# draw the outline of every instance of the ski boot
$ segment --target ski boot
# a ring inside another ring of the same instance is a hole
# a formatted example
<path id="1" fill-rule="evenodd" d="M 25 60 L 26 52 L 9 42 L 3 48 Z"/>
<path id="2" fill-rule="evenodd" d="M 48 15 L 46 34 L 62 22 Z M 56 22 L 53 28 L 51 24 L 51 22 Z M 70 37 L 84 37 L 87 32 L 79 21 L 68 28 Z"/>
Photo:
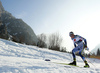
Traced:
<path id="1" fill-rule="evenodd" d="M 76 66 L 76 61 L 72 61 L 74 62 L 68 64 L 68 65 L 72 65 Z"/>
<path id="2" fill-rule="evenodd" d="M 88 61 L 84 61 L 85 65 L 85 66 L 83 67 L 88 68 L 90 67 L 88 63 L 86 62 Z"/>

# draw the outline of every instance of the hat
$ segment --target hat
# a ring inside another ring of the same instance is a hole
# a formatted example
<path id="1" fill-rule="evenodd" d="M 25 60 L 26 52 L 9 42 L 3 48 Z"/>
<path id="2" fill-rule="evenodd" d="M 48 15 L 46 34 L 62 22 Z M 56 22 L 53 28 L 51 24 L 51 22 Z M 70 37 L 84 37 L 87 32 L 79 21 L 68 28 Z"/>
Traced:
<path id="1" fill-rule="evenodd" d="M 75 34 L 71 31 L 69 34 L 69 36 L 73 35 Z"/>

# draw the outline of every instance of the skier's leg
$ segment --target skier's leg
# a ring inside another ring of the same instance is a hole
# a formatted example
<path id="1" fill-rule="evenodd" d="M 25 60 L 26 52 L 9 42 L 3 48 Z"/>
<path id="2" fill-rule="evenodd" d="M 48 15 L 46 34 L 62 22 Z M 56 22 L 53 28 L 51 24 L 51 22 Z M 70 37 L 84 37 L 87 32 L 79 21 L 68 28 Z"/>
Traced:
<path id="1" fill-rule="evenodd" d="M 79 53 L 80 57 L 84 60 L 82 61 L 85 61 L 85 58 L 82 54 L 83 50 L 80 50 Z"/>
<path id="2" fill-rule="evenodd" d="M 79 50 L 78 51 L 79 47 L 78 45 L 77 47 L 76 47 L 72 50 L 73 62 L 68 64 L 72 65 L 76 65 L 76 59 L 75 52 L 78 52 Z"/>
<path id="3" fill-rule="evenodd" d="M 72 51 L 73 61 L 76 61 L 76 57 L 75 53 L 76 49 L 73 49 Z"/>
<path id="4" fill-rule="evenodd" d="M 80 46 L 75 47 L 72 51 L 73 61 L 76 61 L 76 57 L 75 53 L 79 51 Z"/>
<path id="5" fill-rule="evenodd" d="M 85 64 L 84 68 L 85 67 L 89 67 L 89 65 L 86 60 L 84 56 L 83 57 L 82 53 L 84 49 L 84 45 L 79 48 L 81 48 L 79 52 L 80 57 L 82 58 Z"/>

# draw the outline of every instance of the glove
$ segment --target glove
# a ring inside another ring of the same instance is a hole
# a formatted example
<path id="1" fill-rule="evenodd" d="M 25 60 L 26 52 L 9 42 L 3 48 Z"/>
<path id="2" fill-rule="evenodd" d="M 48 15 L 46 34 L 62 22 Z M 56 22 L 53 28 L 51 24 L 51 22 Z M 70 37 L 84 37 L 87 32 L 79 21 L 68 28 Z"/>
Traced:
<path id="1" fill-rule="evenodd" d="M 85 50 L 89 50 L 88 46 L 86 49 L 85 47 Z"/>
<path id="2" fill-rule="evenodd" d="M 87 48 L 87 45 L 84 45 L 84 48 Z"/>

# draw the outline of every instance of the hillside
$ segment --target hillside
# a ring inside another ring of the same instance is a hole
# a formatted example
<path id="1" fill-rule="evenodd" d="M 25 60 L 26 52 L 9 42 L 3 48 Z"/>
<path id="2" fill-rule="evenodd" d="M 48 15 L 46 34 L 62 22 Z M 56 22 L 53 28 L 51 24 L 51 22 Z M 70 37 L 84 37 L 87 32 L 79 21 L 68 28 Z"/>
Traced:
<path id="1" fill-rule="evenodd" d="M 54 63 L 54 62 L 61 63 L 68 63 L 72 61 L 71 56 L 71 54 L 59 52 L 46 49 L 39 48 L 35 46 L 30 46 L 19 44 L 14 42 L 8 41 L 1 39 L 0 40 L 0 73 L 100 73 L 100 60 L 96 59 L 87 59 L 90 61 L 94 64 L 94 65 L 93 65 L 90 63 L 89 63 L 91 67 L 92 68 L 83 68 L 69 66 L 71 67 L 69 68 L 64 67 L 64 65 Z M 79 66 L 83 67 L 84 65 L 84 64 L 80 57 L 77 57 L 78 66 Z M 46 59 L 50 59 L 51 61 L 49 62 L 43 61 Z M 95 67 L 94 66 L 95 65 Z"/>
<path id="2" fill-rule="evenodd" d="M 36 45 L 38 41 L 36 34 L 34 32 L 31 27 L 27 24 L 21 19 L 19 19 L 13 16 L 12 14 L 5 10 L 4 9 L 0 0 L 0 38 L 7 39 L 10 37 L 8 36 L 12 36 L 12 39 L 17 42 L 22 43 L 29 44 L 30 45 L 34 45 L 32 44 Z"/>

